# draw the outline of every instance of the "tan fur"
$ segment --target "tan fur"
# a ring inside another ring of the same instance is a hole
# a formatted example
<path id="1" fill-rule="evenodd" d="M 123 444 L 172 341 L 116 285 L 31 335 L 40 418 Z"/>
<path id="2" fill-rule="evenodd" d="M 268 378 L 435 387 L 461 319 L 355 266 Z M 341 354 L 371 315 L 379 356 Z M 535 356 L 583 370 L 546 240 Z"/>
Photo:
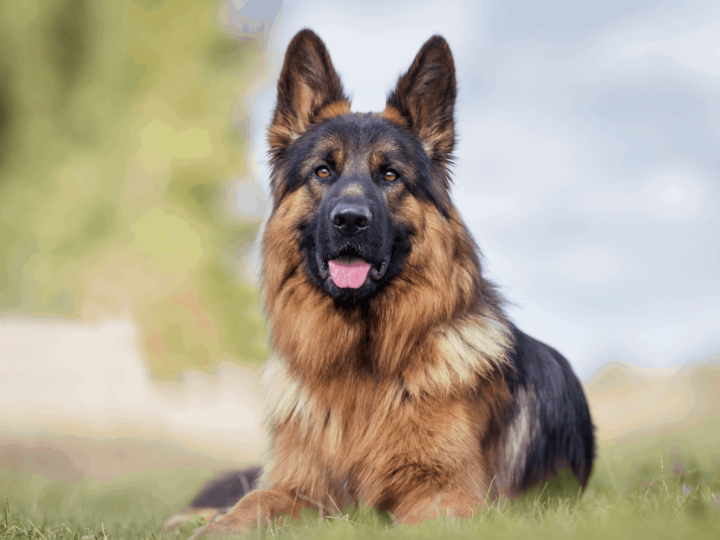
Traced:
<path id="1" fill-rule="evenodd" d="M 224 536 L 243 532 L 255 525 L 260 526 L 270 524 L 274 517 L 281 515 L 290 515 L 297 519 L 300 509 L 307 506 L 313 507 L 313 505 L 296 494 L 292 494 L 285 491 L 268 489 L 269 490 L 255 491 L 250 493 L 244 497 L 220 520 L 210 524 L 194 534 L 192 538 L 197 538 L 201 536 Z"/>
<path id="2" fill-rule="evenodd" d="M 380 113 L 382 117 L 401 126 L 409 128 L 407 118 L 402 115 L 398 109 L 388 104 L 382 113 Z"/>
<path id="3" fill-rule="evenodd" d="M 455 397 L 428 397 L 422 400 L 405 399 L 401 388 L 389 381 L 378 384 L 368 378 L 356 377 L 328 380 L 322 388 L 304 385 L 291 376 L 283 359 L 274 358 L 263 375 L 263 385 L 268 393 L 268 420 L 275 433 L 274 461 L 266 472 L 266 483 L 289 492 L 297 490 L 306 498 L 332 508 L 333 501 L 341 507 L 363 498 L 368 504 L 392 511 L 401 522 L 405 515 L 418 510 L 422 501 L 452 496 L 464 498 L 468 513 L 483 501 L 492 478 L 483 459 L 478 442 L 484 434 L 485 415 L 494 415 L 508 398 L 498 381 L 488 381 L 480 385 L 489 395 L 483 399 L 495 403 L 494 407 L 483 406 L 462 391 Z M 417 483 L 425 475 L 428 481 Z"/>
<path id="4" fill-rule="evenodd" d="M 351 113 L 349 101 L 344 100 L 329 104 L 324 107 L 317 113 L 317 119 L 326 120 Z"/>
<path id="5" fill-rule="evenodd" d="M 362 196 L 364 193 L 363 187 L 358 184 L 351 184 L 344 189 L 341 193 L 342 196 Z"/>

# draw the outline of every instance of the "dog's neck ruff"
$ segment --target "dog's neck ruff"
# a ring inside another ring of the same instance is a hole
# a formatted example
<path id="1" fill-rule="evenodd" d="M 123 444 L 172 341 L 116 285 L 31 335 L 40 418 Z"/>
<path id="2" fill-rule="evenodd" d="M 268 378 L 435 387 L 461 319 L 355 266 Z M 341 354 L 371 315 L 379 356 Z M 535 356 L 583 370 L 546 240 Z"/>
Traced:
<path id="1" fill-rule="evenodd" d="M 507 352 L 512 345 L 511 332 L 504 322 L 493 318 L 470 317 L 460 323 L 446 325 L 437 329 L 425 338 L 425 347 L 418 348 L 405 369 L 391 376 L 380 377 L 370 372 L 357 372 L 347 365 L 345 373 L 326 378 L 322 384 L 293 373 L 291 361 L 275 353 L 265 364 L 261 378 L 262 393 L 266 400 L 266 423 L 273 429 L 287 421 L 297 421 L 309 427 L 330 413 L 328 395 L 334 393 L 357 393 L 363 388 L 384 399 L 375 406 L 379 414 L 389 414 L 406 403 L 417 399 L 438 398 L 461 395 L 477 390 L 482 380 L 491 380 L 509 367 Z M 435 352 L 429 353 L 428 347 L 432 347 Z"/>

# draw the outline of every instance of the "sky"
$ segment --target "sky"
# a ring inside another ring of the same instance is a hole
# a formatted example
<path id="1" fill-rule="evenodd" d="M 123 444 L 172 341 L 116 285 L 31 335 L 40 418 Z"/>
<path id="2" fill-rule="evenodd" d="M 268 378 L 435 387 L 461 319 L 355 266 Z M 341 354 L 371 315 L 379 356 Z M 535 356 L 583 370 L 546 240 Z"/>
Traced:
<path id="1" fill-rule="evenodd" d="M 720 23 L 720 3 L 711 1 L 607 0 L 370 1 L 322 0 L 229 0 L 229 24 L 246 28 L 266 28 L 270 68 L 246 102 L 252 116 L 245 125 L 252 140 L 253 176 L 267 195 L 268 185 L 266 129 L 274 108 L 276 82 L 286 46 L 298 30 L 311 27 L 324 40 L 357 112 L 383 110 L 386 96 L 428 37 L 438 33 L 448 40 L 456 62 L 458 91 L 453 199 L 484 255 L 484 269 L 508 301 L 508 313 L 521 329 L 561 351 L 584 380 L 606 361 L 618 360 L 648 367 L 668 367 L 700 359 L 720 351 Z"/>

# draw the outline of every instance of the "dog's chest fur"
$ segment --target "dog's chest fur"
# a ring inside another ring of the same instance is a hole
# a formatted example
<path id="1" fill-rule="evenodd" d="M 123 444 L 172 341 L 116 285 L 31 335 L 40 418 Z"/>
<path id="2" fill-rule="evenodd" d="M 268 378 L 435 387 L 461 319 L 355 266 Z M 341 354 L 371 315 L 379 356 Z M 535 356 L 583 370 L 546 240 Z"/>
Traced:
<path id="1" fill-rule="evenodd" d="M 292 376 L 284 359 L 275 356 L 266 365 L 262 380 L 266 403 L 266 416 L 274 438 L 273 461 L 266 470 L 266 481 L 273 486 L 290 490 L 329 507 L 346 505 L 362 499 L 371 505 L 391 507 L 394 500 L 428 480 L 428 490 L 463 479 L 469 490 L 488 489 L 487 456 L 483 452 L 481 441 L 489 428 L 489 422 L 507 403 L 507 389 L 498 373 L 489 370 L 486 356 L 495 351 L 488 343 L 478 343 L 479 328 L 475 326 L 472 333 L 456 327 L 436 334 L 437 345 L 447 353 L 437 355 L 399 377 L 380 378 L 369 373 L 348 372 L 346 376 L 324 379 L 322 385 L 303 382 Z"/>

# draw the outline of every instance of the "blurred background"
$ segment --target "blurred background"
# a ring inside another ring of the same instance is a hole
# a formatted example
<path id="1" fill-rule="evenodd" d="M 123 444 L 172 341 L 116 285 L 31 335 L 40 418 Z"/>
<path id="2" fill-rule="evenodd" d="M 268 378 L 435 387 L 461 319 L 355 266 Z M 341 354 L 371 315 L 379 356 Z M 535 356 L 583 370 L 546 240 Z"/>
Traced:
<path id="1" fill-rule="evenodd" d="M 397 1 L 264 0 L 0 1 L 0 310 L 0 471 L 15 471 L 43 487 L 49 482 L 104 481 L 148 470 L 192 470 L 191 483 L 220 471 L 260 461 L 267 442 L 256 388 L 257 370 L 269 353 L 257 284 L 257 249 L 252 246 L 267 208 L 268 180 L 265 133 L 274 105 L 274 88 L 287 44 L 297 31 L 308 26 L 322 36 L 358 112 L 382 110 L 387 93 L 429 36 L 442 33 L 454 50 L 459 88 L 454 199 L 485 256 L 485 269 L 509 301 L 509 313 L 522 329 L 563 352 L 585 384 L 603 448 L 691 427 L 706 445 L 720 443 L 720 5 L 713 1 L 573 0 Z"/>

